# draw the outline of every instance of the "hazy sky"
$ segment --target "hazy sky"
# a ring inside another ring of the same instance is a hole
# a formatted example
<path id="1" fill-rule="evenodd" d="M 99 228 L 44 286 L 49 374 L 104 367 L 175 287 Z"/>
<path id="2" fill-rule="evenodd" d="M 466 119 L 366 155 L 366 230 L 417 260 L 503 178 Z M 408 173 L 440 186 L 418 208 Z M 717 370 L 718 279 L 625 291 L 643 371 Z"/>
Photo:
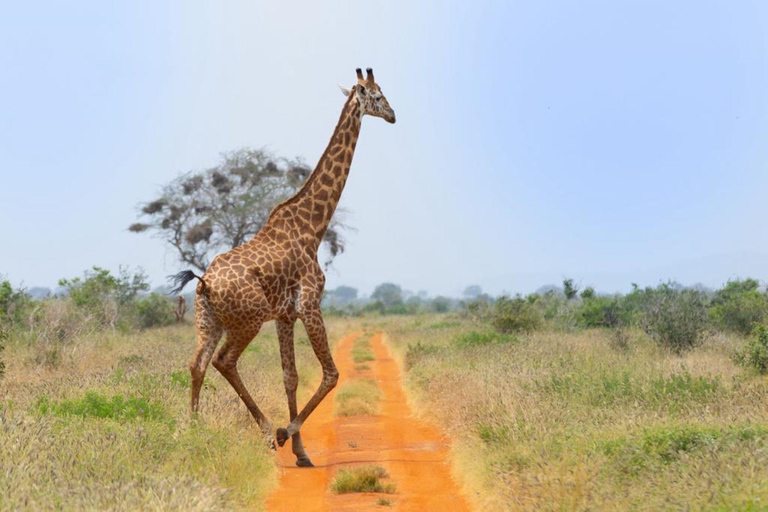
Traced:
<path id="1" fill-rule="evenodd" d="M 180 173 L 212 166 L 222 152 L 245 146 L 266 147 L 283 156 L 302 156 L 313 166 L 327 144 L 344 100 L 335 84 L 353 85 L 355 67 L 371 67 L 397 115 L 397 125 L 366 118 L 342 204 L 351 211 L 349 245 L 328 275 L 328 288 L 347 283 L 368 294 L 381 281 L 394 281 L 408 289 L 455 295 L 474 282 L 491 292 L 528 291 L 567 276 L 605 291 L 628 289 L 630 281 L 648 285 L 670 278 L 716 286 L 734 276 L 768 277 L 768 149 L 768 3 L 760 1 L 653 1 L 353 2 L 185 2 L 5 2 L 0 20 L 0 273 L 16 284 L 53 287 L 60 277 L 74 277 L 93 264 L 116 270 L 119 265 L 142 266 L 158 286 L 166 275 L 184 268 L 161 241 L 125 231 L 136 218 L 135 204 L 153 198 L 160 186 Z"/>

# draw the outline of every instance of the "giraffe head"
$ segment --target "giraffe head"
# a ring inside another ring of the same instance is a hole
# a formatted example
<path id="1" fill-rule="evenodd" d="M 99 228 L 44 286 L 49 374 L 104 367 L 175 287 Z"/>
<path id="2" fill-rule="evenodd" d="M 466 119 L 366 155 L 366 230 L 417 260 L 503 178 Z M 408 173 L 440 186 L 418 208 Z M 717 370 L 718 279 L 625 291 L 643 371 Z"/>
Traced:
<path id="1" fill-rule="evenodd" d="M 367 68 L 367 77 L 364 79 L 361 68 L 356 69 L 358 83 L 350 89 L 342 88 L 342 92 L 346 95 L 354 94 L 361 108 L 361 115 L 369 115 L 382 118 L 390 123 L 395 123 L 396 119 L 394 111 L 383 94 L 379 85 L 375 82 L 373 72 L 371 68 Z"/>

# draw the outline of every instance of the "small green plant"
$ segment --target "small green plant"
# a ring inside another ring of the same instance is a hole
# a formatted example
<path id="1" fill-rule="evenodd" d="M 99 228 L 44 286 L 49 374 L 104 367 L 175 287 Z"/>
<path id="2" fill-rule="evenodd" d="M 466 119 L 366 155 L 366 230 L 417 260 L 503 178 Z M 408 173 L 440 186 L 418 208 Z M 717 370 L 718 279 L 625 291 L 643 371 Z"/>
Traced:
<path id="1" fill-rule="evenodd" d="M 768 373 L 768 328 L 764 325 L 757 325 L 754 329 L 750 338 L 744 350 L 736 353 L 734 358 L 737 363 L 755 370 L 760 374 L 764 374 Z"/>
<path id="2" fill-rule="evenodd" d="M 170 376 L 171 382 L 181 387 L 185 388 L 189 388 L 191 383 L 191 376 L 189 371 L 179 371 L 181 370 L 172 372 Z"/>
<path id="3" fill-rule="evenodd" d="M 130 397 L 126 398 L 120 395 L 109 397 L 96 392 L 88 391 L 83 398 L 57 401 L 52 401 L 46 396 L 40 397 L 37 401 L 37 411 L 42 415 L 52 414 L 60 417 L 75 416 L 84 417 L 107 418 L 118 420 L 129 420 L 138 418 L 154 420 L 165 418 L 166 414 L 161 405 L 149 401 L 143 397 Z"/>
<path id="4" fill-rule="evenodd" d="M 391 507 L 393 503 L 392 501 L 384 498 L 379 498 L 377 502 L 377 505 L 382 506 Z"/>
<path id="5" fill-rule="evenodd" d="M 331 490 L 337 494 L 360 493 L 394 493 L 396 486 L 392 483 L 382 483 L 381 479 L 389 477 L 385 469 L 379 466 L 370 465 L 347 469 L 340 469 L 331 485 Z"/>
<path id="6" fill-rule="evenodd" d="M 510 427 L 508 425 L 495 423 L 489 423 L 481 422 L 476 425 L 477 433 L 481 440 L 488 444 L 502 443 L 509 442 L 512 440 Z"/>

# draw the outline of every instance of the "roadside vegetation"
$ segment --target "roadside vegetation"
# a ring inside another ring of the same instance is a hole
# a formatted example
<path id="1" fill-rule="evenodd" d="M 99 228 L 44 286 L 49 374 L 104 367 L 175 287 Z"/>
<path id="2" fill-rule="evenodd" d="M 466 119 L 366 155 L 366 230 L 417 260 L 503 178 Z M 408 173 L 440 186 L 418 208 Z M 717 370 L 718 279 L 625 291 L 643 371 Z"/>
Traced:
<path id="1" fill-rule="evenodd" d="M 768 503 L 768 389 L 768 296 L 756 280 L 731 281 L 715 292 L 668 283 L 608 296 L 570 282 L 526 296 L 493 298 L 470 286 L 461 300 L 410 295 L 395 285 L 379 287 L 376 298 L 340 303 L 357 293 L 344 287 L 330 292 L 329 339 L 335 341 L 353 330 L 382 330 L 402 363 L 407 389 L 417 409 L 445 428 L 452 437 L 455 475 L 481 509 L 651 509 L 760 510 Z M 178 510 L 259 509 L 277 479 L 274 459 L 253 421 L 226 381 L 212 367 L 206 376 L 200 414 L 190 418 L 188 363 L 196 342 L 190 314 L 186 322 L 175 323 L 174 302 L 160 293 L 151 294 L 141 272 L 111 272 L 95 267 L 79 277 L 61 280 L 61 296 L 37 299 L 0 281 L 0 437 L 8 442 L 0 443 L 0 509 L 149 509 Z M 277 425 L 288 421 L 276 333 L 270 323 L 243 354 L 240 372 L 261 408 Z M 374 414 L 378 389 L 365 373 L 337 393 L 337 414 Z M 301 328 L 296 340 L 300 400 L 306 400 L 319 376 L 319 365 Z M 368 372 L 373 355 L 364 338 L 352 347 L 357 372 Z M 340 475 L 339 489 L 358 488 L 357 475 Z"/>
<path id="2" fill-rule="evenodd" d="M 213 367 L 209 367 L 201 397 L 201 413 L 189 416 L 189 362 L 196 343 L 191 318 L 176 324 L 171 301 L 163 295 L 146 293 L 137 274 L 112 275 L 98 268 L 77 279 L 66 280 L 69 296 L 35 300 L 3 281 L 0 285 L 0 356 L 5 368 L 0 385 L 0 510 L 203 510 L 262 509 L 266 494 L 276 485 L 277 473 L 273 455 L 250 415 L 232 389 Z M 288 414 L 275 329 L 270 322 L 242 357 L 239 367 L 244 380 L 257 402 L 275 424 L 287 424 Z M 302 328 L 296 329 L 296 353 L 299 376 L 299 400 L 306 400 L 320 376 L 319 366 Z M 345 319 L 328 322 L 329 338 L 334 341 L 350 330 Z M 160 321 L 147 326 L 147 310 Z"/>
<path id="3" fill-rule="evenodd" d="M 590 289 L 572 291 L 570 298 L 557 290 L 532 296 L 470 302 L 462 313 L 405 317 L 383 316 L 365 321 L 368 327 L 383 330 L 402 361 L 409 394 L 419 410 L 445 428 L 452 437 L 455 475 L 481 510 L 646 509 L 762 510 L 768 502 L 768 410 L 760 404 L 768 403 L 768 330 L 763 326 L 768 310 L 765 293 L 748 281 L 732 282 L 714 293 L 680 287 L 672 283 L 633 291 L 625 296 L 599 296 Z M 749 316 L 737 304 L 750 303 Z"/>

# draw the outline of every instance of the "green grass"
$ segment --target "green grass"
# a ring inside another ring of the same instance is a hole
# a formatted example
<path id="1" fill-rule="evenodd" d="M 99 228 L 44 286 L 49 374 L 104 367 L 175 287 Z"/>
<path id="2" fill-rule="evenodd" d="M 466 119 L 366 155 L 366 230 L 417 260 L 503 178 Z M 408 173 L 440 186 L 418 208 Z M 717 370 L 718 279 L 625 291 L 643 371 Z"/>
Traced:
<path id="1" fill-rule="evenodd" d="M 355 379 L 345 383 L 336 395 L 336 414 L 339 416 L 373 415 L 378 413 L 378 403 L 381 398 L 381 392 L 376 383 L 373 379 Z"/>
<path id="2" fill-rule="evenodd" d="M 167 413 L 159 403 L 152 402 L 143 397 L 124 397 L 120 395 L 107 396 L 97 392 L 89 391 L 81 398 L 57 401 L 53 401 L 45 396 L 38 397 L 37 410 L 41 415 L 51 414 L 62 417 L 73 416 L 101 418 L 108 418 L 121 421 L 136 419 L 160 420 L 168 417 Z"/>
<path id="3" fill-rule="evenodd" d="M 379 498 L 377 501 L 377 505 L 382 506 L 391 507 L 393 504 L 392 500 L 390 500 L 383 498 Z"/>
<path id="4" fill-rule="evenodd" d="M 496 344 L 513 343 L 519 341 L 513 335 L 507 334 L 503 334 L 493 331 L 477 332 L 479 331 L 471 331 L 458 336 L 454 342 L 457 347 L 464 348 L 468 348 Z"/>
<path id="5" fill-rule="evenodd" d="M 570 401 L 596 406 L 629 401 L 676 410 L 696 402 L 702 403 L 714 398 L 722 391 L 723 387 L 719 378 L 710 376 L 693 376 L 689 371 L 682 371 L 668 376 L 642 377 L 629 370 L 618 371 L 607 369 L 592 373 L 580 372 L 561 375 L 553 372 L 547 379 L 534 381 L 529 389 L 541 392 L 554 394 Z"/>
<path id="6" fill-rule="evenodd" d="M 390 494 L 395 492 L 396 487 L 394 483 L 384 483 L 380 480 L 388 477 L 387 472 L 380 466 L 369 465 L 348 469 L 340 469 L 337 473 L 331 485 L 331 490 L 336 494 L 359 493 L 386 493 Z"/>
<path id="7" fill-rule="evenodd" d="M 352 351 L 353 361 L 356 363 L 364 363 L 370 361 L 375 361 L 375 356 L 371 348 L 370 343 L 367 339 L 357 339 L 354 344 Z"/>
<path id="8" fill-rule="evenodd" d="M 0 389 L 0 510 L 264 510 L 265 498 L 277 483 L 278 474 L 272 451 L 229 384 L 210 366 L 201 398 L 199 415 L 189 415 L 189 373 L 186 368 L 194 350 L 195 328 L 186 323 L 132 334 L 108 330 L 74 336 L 69 340 L 56 365 L 41 364 L 40 354 L 48 345 L 24 339 L 9 343 L 4 354 L 9 364 Z M 260 352 L 248 352 L 240 359 L 240 368 L 260 407 L 276 425 L 289 422 L 276 331 L 271 325 L 259 337 Z M 300 379 L 297 397 L 304 402 L 313 393 L 321 372 L 311 346 L 297 337 L 296 356 Z M 347 322 L 326 321 L 329 339 L 333 344 L 350 331 Z"/>

